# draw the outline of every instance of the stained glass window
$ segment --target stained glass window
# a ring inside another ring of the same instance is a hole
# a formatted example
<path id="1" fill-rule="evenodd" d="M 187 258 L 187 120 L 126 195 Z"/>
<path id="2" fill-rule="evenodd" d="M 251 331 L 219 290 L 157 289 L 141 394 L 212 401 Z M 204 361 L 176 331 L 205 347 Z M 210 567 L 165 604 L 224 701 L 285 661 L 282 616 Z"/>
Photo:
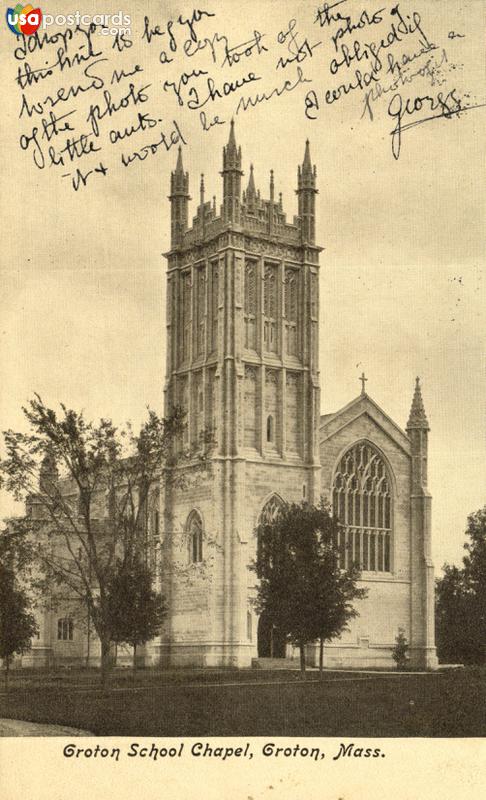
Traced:
<path id="1" fill-rule="evenodd" d="M 381 456 L 370 444 L 361 442 L 355 445 L 346 452 L 341 459 L 334 478 L 333 491 L 333 511 L 343 526 L 339 535 L 340 565 L 346 569 L 355 563 L 363 571 L 391 572 L 392 500 L 391 483 L 387 468 Z"/>

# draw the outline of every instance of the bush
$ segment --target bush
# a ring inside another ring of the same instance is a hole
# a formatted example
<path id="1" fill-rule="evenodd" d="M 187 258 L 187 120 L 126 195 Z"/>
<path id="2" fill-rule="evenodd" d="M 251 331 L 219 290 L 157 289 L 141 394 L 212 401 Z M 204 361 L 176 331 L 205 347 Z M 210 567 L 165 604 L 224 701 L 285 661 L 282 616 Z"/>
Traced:
<path id="1" fill-rule="evenodd" d="M 409 657 L 408 655 L 409 645 L 403 628 L 399 628 L 399 632 L 395 639 L 395 645 L 392 651 L 392 656 L 397 666 L 397 670 L 404 671 L 407 667 Z"/>

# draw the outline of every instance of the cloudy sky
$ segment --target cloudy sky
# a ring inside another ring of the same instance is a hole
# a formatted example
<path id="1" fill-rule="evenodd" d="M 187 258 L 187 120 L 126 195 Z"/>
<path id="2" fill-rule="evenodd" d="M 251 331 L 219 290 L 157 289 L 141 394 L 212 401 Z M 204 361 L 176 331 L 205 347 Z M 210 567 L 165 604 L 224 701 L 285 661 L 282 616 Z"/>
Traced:
<path id="1" fill-rule="evenodd" d="M 235 114 L 237 139 L 243 154 L 244 182 L 253 162 L 257 186 L 266 197 L 271 167 L 289 219 L 296 213 L 296 172 L 308 136 L 318 172 L 317 239 L 324 248 L 321 259 L 321 355 L 322 413 L 338 410 L 360 392 L 359 374 L 367 372 L 367 391 L 402 428 L 406 424 L 416 375 L 421 376 L 424 400 L 431 427 L 429 471 L 433 503 L 434 557 L 437 565 L 461 558 L 466 515 L 486 503 L 484 429 L 485 416 L 484 163 L 484 109 L 432 121 L 403 132 L 400 159 L 392 158 L 388 98 L 376 100 L 373 122 L 363 111 L 363 93 L 353 92 L 333 104 L 325 104 L 325 90 L 345 80 L 330 74 L 331 47 L 328 30 L 313 24 L 313 8 L 307 3 L 211 3 L 215 17 L 197 23 L 200 41 L 219 31 L 235 45 L 253 38 L 255 29 L 265 34 L 268 50 L 228 69 L 213 64 L 208 50 L 189 63 L 181 58 L 180 45 L 172 64 L 160 64 L 161 43 L 141 41 L 144 14 L 163 27 L 172 11 L 160 14 L 158 2 L 130 3 L 133 47 L 118 57 L 111 49 L 101 69 L 110 77 L 114 67 L 143 65 L 143 77 L 134 78 L 134 84 L 151 84 L 146 109 L 171 131 L 175 119 L 187 142 L 183 154 L 193 198 L 198 196 L 199 174 L 205 172 L 206 196 L 221 199 L 221 150 L 228 137 L 229 119 Z M 14 83 L 18 65 L 12 55 L 14 36 L 2 31 L 3 65 L 11 77 L 6 109 L 2 202 L 5 220 L 2 267 L 4 298 L 1 331 L 1 427 L 22 427 L 21 405 L 37 390 L 52 405 L 61 400 L 93 417 L 140 420 L 147 404 L 162 411 L 165 346 L 165 266 L 162 254 L 169 246 L 168 188 L 177 148 L 123 169 L 118 156 L 154 140 L 151 130 L 121 146 L 102 145 L 109 171 L 75 193 L 57 168 L 36 169 L 30 148 L 20 150 L 18 137 L 33 127 L 25 117 L 18 119 L 22 92 Z M 472 12 L 458 17 L 457 4 L 420 2 L 422 29 L 438 48 L 421 59 L 436 58 L 436 79 L 479 102 L 484 64 L 480 34 L 484 7 L 473 3 Z M 225 122 L 204 133 L 199 116 L 162 84 L 201 68 L 220 85 L 253 72 L 262 78 L 256 89 L 267 92 L 298 76 L 295 63 L 276 70 L 279 32 L 288 30 L 290 19 L 296 19 L 300 45 L 306 38 L 314 53 L 300 65 L 309 83 L 236 115 L 238 97 L 256 92 L 252 85 L 204 108 Z M 79 77 L 64 71 L 25 91 L 33 101 Z M 77 132 L 84 131 L 88 104 L 100 101 L 92 94 L 76 99 Z M 305 119 L 304 98 L 310 86 L 320 102 L 315 120 Z M 46 50 L 31 56 L 31 68 L 39 68 L 56 54 Z M 133 124 L 138 109 L 131 108 L 115 117 L 119 126 Z M 409 34 L 404 52 L 421 50 L 418 34 Z M 418 82 L 416 95 L 437 92 L 437 86 Z M 3 513 L 10 513 L 13 505 L 4 497 Z M 412 13 L 417 4 L 404 3 L 400 7 Z M 110 87 L 113 97 L 124 94 L 118 86 Z M 451 30 L 466 38 L 449 38 Z"/>

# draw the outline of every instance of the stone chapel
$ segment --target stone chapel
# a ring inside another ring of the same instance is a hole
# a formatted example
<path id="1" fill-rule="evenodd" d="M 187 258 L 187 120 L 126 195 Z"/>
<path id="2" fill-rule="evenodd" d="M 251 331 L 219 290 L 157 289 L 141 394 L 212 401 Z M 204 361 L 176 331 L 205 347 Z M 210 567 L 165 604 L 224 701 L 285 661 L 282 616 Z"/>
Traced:
<path id="1" fill-rule="evenodd" d="M 362 392 L 343 408 L 332 414 L 320 414 L 319 341 L 319 321 L 319 256 L 322 249 L 316 243 L 316 167 L 312 165 L 308 140 L 297 174 L 298 215 L 288 223 L 280 195 L 276 199 L 272 170 L 268 200 L 256 188 L 252 166 L 246 190 L 242 190 L 242 155 L 232 121 L 228 142 L 222 151 L 223 202 L 218 216 L 215 202 L 206 201 L 201 176 L 200 201 L 191 228 L 188 224 L 189 176 L 183 169 L 181 150 L 171 180 L 171 248 L 168 254 L 166 408 L 179 403 L 188 410 L 187 443 L 196 443 L 203 429 L 213 427 L 216 441 L 211 479 L 189 492 L 167 490 L 163 500 L 164 527 L 176 542 L 178 531 L 186 532 L 183 558 L 202 563 L 206 536 L 219 542 L 210 582 L 189 588 L 172 586 L 170 627 L 165 640 L 152 647 L 156 661 L 185 664 L 248 666 L 256 656 L 285 656 L 285 646 L 264 619 L 257 619 L 252 604 L 255 576 L 247 567 L 255 552 L 254 530 L 261 515 L 270 514 L 281 502 L 328 497 L 343 524 L 340 545 L 342 565 L 358 561 L 368 594 L 349 630 L 325 648 L 325 664 L 337 667 L 392 666 L 391 650 L 400 627 L 406 631 L 413 666 L 434 668 L 434 581 L 430 536 L 431 497 L 427 489 L 428 426 L 418 378 L 405 432 L 366 394 L 364 379 Z"/>
<path id="2" fill-rule="evenodd" d="M 361 393 L 338 411 L 321 415 L 319 372 L 319 318 L 319 259 L 322 248 L 316 243 L 316 168 L 311 162 L 309 141 L 297 173 L 298 214 L 288 223 L 280 195 L 276 198 L 272 171 L 268 200 L 260 195 L 250 166 L 247 188 L 242 190 L 242 154 L 231 122 L 228 144 L 223 149 L 223 200 L 218 214 L 215 200 L 206 200 L 202 176 L 198 208 L 189 228 L 189 174 L 184 171 L 181 149 L 170 182 L 171 244 L 167 257 L 167 362 L 165 392 L 166 413 L 177 404 L 187 409 L 187 423 L 180 447 L 197 446 L 208 427 L 215 433 L 211 474 L 182 488 L 162 483 L 149 517 L 150 535 L 155 544 L 167 538 L 173 561 L 191 570 L 191 581 L 178 581 L 176 569 L 160 586 L 168 596 L 170 610 L 165 633 L 145 647 L 144 661 L 151 664 L 248 667 L 256 657 L 292 655 L 291 649 L 266 620 L 257 616 L 253 604 L 256 576 L 247 568 L 255 553 L 255 528 L 262 515 L 270 515 L 285 501 L 329 499 L 342 524 L 339 546 L 342 566 L 357 561 L 368 596 L 357 604 L 359 614 L 345 633 L 325 647 L 325 664 L 330 667 L 394 667 L 391 653 L 399 628 L 403 628 L 410 645 L 411 666 L 430 669 L 437 665 L 434 638 L 434 576 L 431 558 L 431 497 L 427 488 L 428 425 L 418 378 L 405 431 L 367 395 L 363 376 Z M 45 622 L 28 660 L 39 663 L 41 651 L 59 661 L 82 660 L 86 651 L 85 634 L 64 617 Z M 309 662 L 317 658 L 317 647 L 308 647 Z"/>

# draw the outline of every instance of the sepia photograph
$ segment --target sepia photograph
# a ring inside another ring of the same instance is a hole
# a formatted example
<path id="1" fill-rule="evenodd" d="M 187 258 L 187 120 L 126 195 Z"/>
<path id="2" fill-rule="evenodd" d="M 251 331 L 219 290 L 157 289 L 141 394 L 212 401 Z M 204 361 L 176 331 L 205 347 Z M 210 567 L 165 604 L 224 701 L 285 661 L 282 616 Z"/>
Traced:
<path id="1" fill-rule="evenodd" d="M 161 763 L 172 775 L 167 797 L 192 797 L 207 772 L 207 798 L 224 797 L 223 768 L 236 777 L 271 764 L 275 775 L 259 788 L 274 797 L 359 798 L 374 765 L 389 789 L 399 749 L 451 739 L 450 764 L 475 741 L 468 791 L 457 795 L 458 773 L 441 794 L 442 777 L 428 797 L 479 797 L 486 778 L 476 767 L 486 732 L 486 533 L 484 209 L 485 5 L 477 0 L 374 2 L 213 2 L 203 8 L 151 1 L 114 7 L 88 0 L 78 7 L 8 7 L 2 33 L 4 92 L 2 167 L 3 195 L 0 493 L 0 772 L 7 770 L 7 798 L 48 797 L 51 768 L 82 770 Z M 47 756 L 40 794 L 14 788 L 21 775 L 13 757 L 34 736 Z M 319 762 L 336 772 L 352 764 L 364 781 L 319 794 Z M 228 779 L 229 795 L 256 800 L 258 788 Z M 297 764 L 307 775 L 294 785 L 284 772 Z M 176 783 L 185 768 L 193 786 Z M 412 774 L 416 750 L 406 750 Z"/>

